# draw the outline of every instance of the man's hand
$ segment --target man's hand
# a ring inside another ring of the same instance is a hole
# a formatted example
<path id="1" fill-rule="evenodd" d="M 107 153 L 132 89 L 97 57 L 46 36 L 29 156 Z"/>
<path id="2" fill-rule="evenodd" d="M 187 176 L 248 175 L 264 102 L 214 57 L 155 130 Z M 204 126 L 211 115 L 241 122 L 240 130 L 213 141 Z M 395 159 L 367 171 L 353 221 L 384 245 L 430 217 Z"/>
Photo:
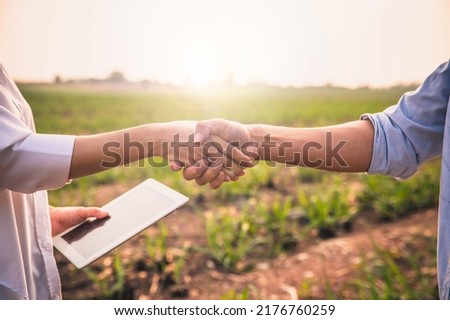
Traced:
<path id="1" fill-rule="evenodd" d="M 158 131 L 155 137 L 156 142 L 152 154 L 153 156 L 158 155 L 170 161 L 175 161 L 184 167 L 190 166 L 202 159 L 203 155 L 200 147 L 200 143 L 195 143 L 194 140 L 195 131 L 197 123 L 196 121 L 173 121 L 170 122 L 158 124 Z"/>
<path id="2" fill-rule="evenodd" d="M 100 219 L 108 217 L 109 215 L 107 212 L 103 211 L 99 208 L 95 207 L 50 207 L 50 215 L 52 231 L 52 236 L 59 234 L 68 229 L 84 221 L 89 218 L 95 218 Z"/>
<path id="3" fill-rule="evenodd" d="M 195 142 L 199 142 L 203 147 L 203 152 L 209 161 L 209 166 L 205 163 L 200 163 L 197 165 L 186 167 L 183 171 L 184 178 L 188 180 L 196 180 L 197 184 L 202 185 L 209 183 L 212 189 L 219 188 L 222 183 L 231 179 L 235 181 L 245 172 L 242 168 L 253 167 L 253 160 L 258 159 L 257 147 L 252 142 L 252 133 L 248 127 L 240 123 L 221 119 L 211 119 L 213 120 L 200 121 L 196 127 Z M 225 158 L 225 163 L 220 163 L 222 167 L 220 171 L 214 164 L 215 161 L 222 161 L 216 155 L 223 155 Z M 180 170 L 180 168 L 172 164 L 171 167 L 175 170 Z M 222 173 L 223 171 L 227 176 Z"/>
<path id="4" fill-rule="evenodd" d="M 189 173 L 199 177 L 208 172 L 204 176 L 213 188 L 217 188 L 225 181 L 229 181 L 233 179 L 237 180 L 239 176 L 243 174 L 242 170 L 236 166 L 235 170 L 227 170 L 222 166 L 227 157 L 220 152 L 216 152 L 216 157 L 213 161 L 209 154 L 204 154 L 204 149 L 200 141 L 195 141 L 194 138 L 197 122 L 191 121 L 175 121 L 162 124 L 160 128 L 160 144 L 154 152 L 155 155 L 160 155 L 164 158 L 170 161 L 170 166 L 173 171 L 178 171 L 184 168 L 190 168 Z M 188 180 L 192 180 L 189 176 L 183 175 Z"/>

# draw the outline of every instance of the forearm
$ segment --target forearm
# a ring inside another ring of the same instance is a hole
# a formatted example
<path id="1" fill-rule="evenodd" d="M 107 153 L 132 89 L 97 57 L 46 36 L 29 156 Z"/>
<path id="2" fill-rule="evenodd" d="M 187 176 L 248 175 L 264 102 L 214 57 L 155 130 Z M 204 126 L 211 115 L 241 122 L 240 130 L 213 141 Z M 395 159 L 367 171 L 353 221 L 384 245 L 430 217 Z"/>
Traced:
<path id="1" fill-rule="evenodd" d="M 287 164 L 304 166 L 333 171 L 360 172 L 366 172 L 370 165 L 373 149 L 373 139 L 374 131 L 370 121 L 355 121 L 338 125 L 325 127 L 311 128 L 294 128 L 264 125 L 249 125 L 249 128 L 252 133 L 253 139 L 259 146 L 258 152 L 260 160 L 269 160 Z"/>
<path id="2" fill-rule="evenodd" d="M 88 175 L 103 171 L 107 169 L 139 160 L 146 157 L 157 156 L 162 156 L 160 146 L 162 124 L 149 124 L 145 125 L 112 132 L 76 137 L 74 147 L 69 176 L 70 179 Z"/>

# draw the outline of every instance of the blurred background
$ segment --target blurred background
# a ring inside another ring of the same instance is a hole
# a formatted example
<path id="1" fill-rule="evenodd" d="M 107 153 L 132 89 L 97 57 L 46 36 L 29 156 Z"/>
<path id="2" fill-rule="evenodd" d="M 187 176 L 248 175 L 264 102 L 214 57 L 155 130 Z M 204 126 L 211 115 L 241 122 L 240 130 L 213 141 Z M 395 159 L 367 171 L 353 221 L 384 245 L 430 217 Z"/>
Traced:
<path id="1" fill-rule="evenodd" d="M 52 1 L 2 0 L 0 6 L 0 38 L 2 42 L 1 59 L 16 78 L 23 81 L 52 81 L 57 74 L 64 79 L 71 79 L 108 76 L 111 71 L 121 71 L 132 81 L 144 80 L 197 87 L 226 83 L 247 84 L 254 81 L 281 86 L 323 85 L 329 83 L 341 86 L 389 86 L 393 84 L 419 82 L 440 62 L 447 59 L 450 46 L 448 42 L 450 5 L 446 0 L 359 1 L 355 0 L 283 1 L 151 1 L 134 0 L 127 3 L 120 1 Z"/>
<path id="2" fill-rule="evenodd" d="M 290 126 L 319 126 L 354 120 L 366 112 L 378 112 L 396 103 L 403 93 L 413 90 L 440 64 L 450 57 L 450 2 L 443 0 L 358 1 L 354 0 L 244 1 L 140 1 L 0 0 L 0 62 L 18 83 L 23 94 L 32 107 L 39 133 L 92 134 L 151 122 L 222 117 L 247 123 L 266 123 Z M 166 168 L 156 168 L 146 161 L 77 180 L 62 189 L 49 192 L 52 205 L 102 205 L 148 177 L 152 177 L 189 196 L 191 200 L 187 206 L 137 236 L 86 269 L 78 270 L 56 251 L 65 299 L 349 299 L 436 299 L 436 226 L 440 163 L 438 159 L 426 165 L 410 180 L 400 183 L 389 178 L 362 174 L 340 174 L 261 163 L 238 182 L 227 184 L 216 192 L 182 180 L 181 175 Z"/>

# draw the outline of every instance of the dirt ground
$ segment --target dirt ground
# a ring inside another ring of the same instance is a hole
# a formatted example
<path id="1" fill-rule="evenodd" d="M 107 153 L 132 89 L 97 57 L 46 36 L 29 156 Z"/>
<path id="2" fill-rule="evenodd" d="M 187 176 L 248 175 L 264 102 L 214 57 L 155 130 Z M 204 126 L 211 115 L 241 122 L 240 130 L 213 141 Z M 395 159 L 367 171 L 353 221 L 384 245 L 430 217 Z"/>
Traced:
<path id="1" fill-rule="evenodd" d="M 183 268 L 181 285 L 165 284 L 157 273 L 150 273 L 136 266 L 125 274 L 127 286 L 132 292 L 124 298 L 141 299 L 218 299 L 227 297 L 226 293 L 248 290 L 250 299 L 326 299 L 326 283 L 337 293 L 353 276 L 361 260 L 361 253 L 369 253 L 373 250 L 372 243 L 375 242 L 379 247 L 402 250 L 405 243 L 418 235 L 435 238 L 437 227 L 437 209 L 428 209 L 413 213 L 399 220 L 387 223 L 372 223 L 363 217 L 357 221 L 352 232 L 331 239 L 299 244 L 293 251 L 281 255 L 275 258 L 253 259 L 249 262 L 253 267 L 250 271 L 241 273 L 230 273 L 215 265 L 206 254 L 199 252 L 191 252 Z M 169 216 L 165 220 L 169 228 L 168 246 L 172 247 L 193 246 L 204 246 L 206 242 L 205 235 L 198 230 L 204 230 L 200 217 L 186 208 L 182 212 Z M 60 269 L 63 287 L 63 295 L 65 299 L 96 299 L 101 298 L 98 284 L 93 284 L 82 271 L 78 271 L 56 251 L 56 256 Z M 137 236 L 120 247 L 120 255 L 123 261 L 138 265 L 144 252 L 145 244 L 141 236 Z M 94 263 L 93 270 L 100 274 L 104 266 L 111 265 L 111 255 Z M 308 288 L 303 296 L 301 288 Z"/>
<path id="2" fill-rule="evenodd" d="M 436 210 L 426 210 L 412 215 L 396 222 L 364 227 L 359 225 L 359 230 L 337 238 L 319 241 L 306 247 L 299 247 L 294 251 L 271 260 L 257 261 L 254 270 L 243 274 L 231 274 L 218 271 L 207 261 L 202 267 L 201 260 L 189 263 L 190 276 L 187 283 L 190 289 L 189 299 L 220 299 L 224 293 L 232 289 L 239 291 L 246 287 L 250 288 L 254 298 L 261 299 L 297 299 L 306 297 L 299 297 L 297 291 L 305 282 L 310 285 L 309 298 L 324 298 L 325 292 L 325 278 L 329 281 L 332 288 L 337 291 L 345 284 L 347 279 L 351 278 L 356 267 L 361 261 L 361 252 L 368 252 L 372 250 L 371 239 L 379 246 L 393 249 L 402 247 L 404 243 L 418 234 L 435 235 L 437 214 Z"/>

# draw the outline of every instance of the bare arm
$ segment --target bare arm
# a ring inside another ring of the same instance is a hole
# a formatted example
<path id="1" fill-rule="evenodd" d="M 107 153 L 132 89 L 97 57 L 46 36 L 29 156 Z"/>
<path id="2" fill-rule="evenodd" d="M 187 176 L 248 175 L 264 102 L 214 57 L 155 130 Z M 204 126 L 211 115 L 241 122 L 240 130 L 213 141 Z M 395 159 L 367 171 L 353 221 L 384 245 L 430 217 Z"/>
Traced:
<path id="1" fill-rule="evenodd" d="M 354 121 L 333 126 L 312 128 L 294 128 L 266 125 L 248 125 L 247 127 L 251 134 L 253 140 L 259 144 L 258 153 L 259 159 L 265 160 L 269 160 L 292 165 L 298 165 L 333 171 L 358 172 L 366 172 L 370 165 L 373 149 L 373 138 L 374 132 L 372 124 L 368 121 Z"/>
<path id="2" fill-rule="evenodd" d="M 193 135 L 196 122 L 188 121 L 179 121 L 175 122 L 150 124 L 126 129 L 112 132 L 76 137 L 73 152 L 69 177 L 71 179 L 92 174 L 106 170 L 110 168 L 136 161 L 144 158 L 156 156 L 172 159 L 174 155 L 170 153 L 174 149 L 169 147 L 171 142 L 173 142 L 176 135 L 179 134 L 179 141 L 184 142 L 188 141 L 188 136 Z M 194 161 L 188 157 L 194 158 L 193 154 L 180 154 L 184 161 Z"/>
<path id="3" fill-rule="evenodd" d="M 217 137 L 231 143 L 255 160 L 269 160 L 290 165 L 297 165 L 333 171 L 350 172 L 366 172 L 370 165 L 372 157 L 374 130 L 370 121 L 354 121 L 333 126 L 312 128 L 296 128 L 259 124 L 245 125 L 237 122 L 220 119 L 213 119 L 199 122 L 196 127 L 196 136 L 201 143 Z M 184 178 L 189 179 L 195 179 L 200 186 L 209 182 L 215 173 L 209 168 L 201 173 L 195 171 L 191 166 L 184 169 Z"/>

